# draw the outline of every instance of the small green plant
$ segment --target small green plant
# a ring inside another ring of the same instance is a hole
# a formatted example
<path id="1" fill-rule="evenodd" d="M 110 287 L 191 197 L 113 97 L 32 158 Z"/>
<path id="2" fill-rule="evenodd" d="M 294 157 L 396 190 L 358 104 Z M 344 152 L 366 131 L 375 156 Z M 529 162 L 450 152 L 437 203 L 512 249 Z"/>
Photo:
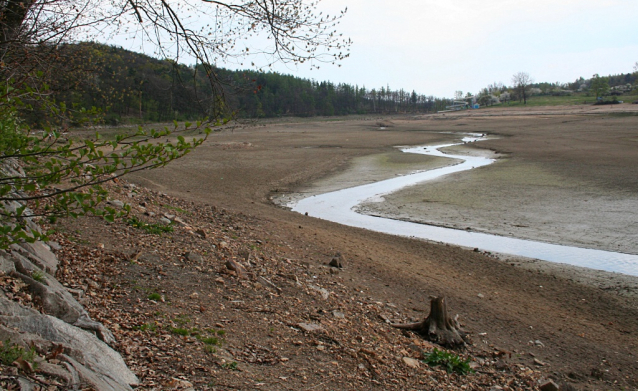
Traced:
<path id="1" fill-rule="evenodd" d="M 205 331 L 213 335 L 216 335 L 223 336 L 227 333 L 226 332 L 225 330 L 216 330 L 212 328 L 208 328 L 210 329 L 205 329 Z"/>
<path id="2" fill-rule="evenodd" d="M 157 327 L 157 325 L 155 324 L 151 324 L 145 323 L 147 324 L 143 324 L 140 326 L 134 326 L 133 329 L 136 330 L 145 331 L 149 331 L 153 332 L 156 331 Z"/>
<path id="3" fill-rule="evenodd" d="M 216 353 L 217 351 L 217 349 L 213 346 L 209 345 L 205 345 L 204 348 L 204 350 L 208 353 Z"/>
<path id="4" fill-rule="evenodd" d="M 156 223 L 146 223 L 137 218 L 138 217 L 133 216 L 127 220 L 127 224 L 135 228 L 141 229 L 151 234 L 159 234 L 173 232 L 174 230 L 173 225 L 164 225 Z"/>
<path id="5" fill-rule="evenodd" d="M 206 344 L 209 345 L 217 345 L 221 346 L 221 343 L 219 339 L 215 337 L 209 337 L 205 338 L 201 338 L 200 340 Z"/>
<path id="6" fill-rule="evenodd" d="M 186 315 L 178 315 L 173 321 L 179 325 L 183 326 L 184 325 L 185 325 L 191 322 L 190 318 Z"/>
<path id="7" fill-rule="evenodd" d="M 183 336 L 187 336 L 190 335 L 190 331 L 188 329 L 180 328 L 175 328 L 171 327 L 170 331 L 174 334 Z"/>
<path id="8" fill-rule="evenodd" d="M 165 205 L 162 206 L 168 209 L 174 210 L 174 211 L 188 215 L 191 215 L 192 213 L 188 211 L 184 210 L 181 208 L 165 204 Z"/>
<path id="9" fill-rule="evenodd" d="M 40 282 L 44 282 L 45 278 L 45 276 L 43 272 L 36 270 L 34 270 L 31 274 L 31 278 L 36 281 Z"/>
<path id="10" fill-rule="evenodd" d="M 13 365 L 11 364 L 20 358 L 32 364 L 33 364 L 37 354 L 34 347 L 30 347 L 27 351 L 21 346 L 14 344 L 9 340 L 4 341 L 6 342 L 0 344 L 0 361 L 5 365 Z"/>
<path id="11" fill-rule="evenodd" d="M 159 293 L 152 293 L 148 295 L 148 299 L 154 301 L 161 301 L 162 297 Z"/>
<path id="12" fill-rule="evenodd" d="M 460 375 L 466 375 L 475 372 L 471 369 L 469 364 L 471 360 L 470 358 L 463 360 L 456 354 L 434 348 L 434 350 L 426 355 L 423 361 L 430 366 L 434 367 L 437 366 L 443 366 L 448 373 L 456 373 Z"/>
<path id="13" fill-rule="evenodd" d="M 229 363 L 224 363 L 221 368 L 233 370 L 237 370 L 237 366 L 238 366 L 237 362 L 234 361 Z"/>

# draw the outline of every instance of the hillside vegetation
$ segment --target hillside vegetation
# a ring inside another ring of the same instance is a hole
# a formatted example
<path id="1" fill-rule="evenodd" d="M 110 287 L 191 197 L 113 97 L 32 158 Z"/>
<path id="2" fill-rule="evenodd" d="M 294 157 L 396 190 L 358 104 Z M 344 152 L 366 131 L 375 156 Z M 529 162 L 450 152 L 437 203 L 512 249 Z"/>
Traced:
<path id="1" fill-rule="evenodd" d="M 61 46 L 59 58 L 64 59 L 66 67 L 73 70 L 67 75 L 53 75 L 55 96 L 69 108 L 95 108 L 102 112 L 106 123 L 114 125 L 123 120 L 130 122 L 151 122 L 192 119 L 207 116 L 232 115 L 245 118 L 292 116 L 324 116 L 375 113 L 435 112 L 450 104 L 448 100 L 401 90 L 392 90 L 388 86 L 370 90 L 362 86 L 315 81 L 277 73 L 248 70 L 235 71 L 219 68 L 215 69 L 214 79 L 221 81 L 222 91 L 212 89 L 204 67 L 200 65 L 183 65 L 170 60 L 161 60 L 120 48 L 94 43 L 80 43 Z M 71 67 L 69 62 L 79 62 Z"/>

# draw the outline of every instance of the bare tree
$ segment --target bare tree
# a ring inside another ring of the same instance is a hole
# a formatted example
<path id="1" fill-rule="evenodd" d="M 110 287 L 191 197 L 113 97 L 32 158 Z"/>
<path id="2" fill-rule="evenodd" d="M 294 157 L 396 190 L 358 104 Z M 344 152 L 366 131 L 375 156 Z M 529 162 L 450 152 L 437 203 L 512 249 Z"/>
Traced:
<path id="1" fill-rule="evenodd" d="M 334 30 L 347 10 L 332 16 L 316 11 L 319 1 L 309 2 L 302 0 L 117 0 L 106 1 L 92 0 L 0 0 L 0 61 L 3 65 L 0 69 L 0 77 L 5 80 L 20 74 L 25 75 L 32 71 L 38 57 L 34 53 L 35 48 L 53 48 L 60 43 L 78 40 L 104 40 L 119 34 L 125 34 L 129 39 L 150 43 L 156 55 L 177 61 L 184 57 L 193 58 L 204 66 L 216 92 L 222 94 L 213 65 L 234 60 L 242 65 L 247 57 L 252 57 L 254 66 L 270 66 L 275 62 L 310 63 L 310 67 L 318 67 L 322 63 L 335 63 L 347 57 L 351 41 Z M 259 47 L 251 47 L 249 38 L 261 39 Z M 258 58 L 265 62 L 256 64 Z"/>
<path id="2" fill-rule="evenodd" d="M 527 92 L 530 85 L 533 81 L 529 74 L 525 72 L 520 72 L 512 76 L 512 82 L 514 85 L 514 87 L 518 93 L 519 99 L 519 103 L 522 99 L 525 105 L 526 104 L 527 98 Z"/>

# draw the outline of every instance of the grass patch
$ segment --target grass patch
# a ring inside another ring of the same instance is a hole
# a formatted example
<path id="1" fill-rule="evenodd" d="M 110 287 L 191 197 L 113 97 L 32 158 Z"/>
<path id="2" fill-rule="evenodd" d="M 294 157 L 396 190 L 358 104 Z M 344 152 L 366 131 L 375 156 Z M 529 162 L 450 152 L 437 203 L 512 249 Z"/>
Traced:
<path id="1" fill-rule="evenodd" d="M 44 282 L 45 280 L 45 276 L 43 272 L 36 270 L 34 270 L 31 274 L 31 278 L 36 281 L 40 282 Z"/>
<path id="2" fill-rule="evenodd" d="M 216 353 L 217 351 L 217 349 L 213 346 L 209 345 L 205 345 L 204 348 L 204 350 L 208 353 Z"/>
<path id="3" fill-rule="evenodd" d="M 215 337 L 209 337 L 205 338 L 201 338 L 200 340 L 204 343 L 208 345 L 217 345 L 221 346 L 221 343 L 219 339 Z"/>
<path id="4" fill-rule="evenodd" d="M 166 225 L 155 223 L 147 223 L 140 220 L 134 216 L 127 220 L 127 224 L 135 228 L 140 229 L 152 234 L 159 234 L 173 232 L 173 225 Z"/>
<path id="5" fill-rule="evenodd" d="M 191 322 L 190 318 L 186 315 L 178 315 L 173 321 L 177 324 L 181 326 L 183 326 Z"/>
<path id="6" fill-rule="evenodd" d="M 154 301 L 161 301 L 162 297 L 159 293 L 152 293 L 148 295 L 148 299 Z"/>
<path id="7" fill-rule="evenodd" d="M 188 215 L 192 215 L 192 213 L 181 208 L 165 204 L 163 207 L 180 213 Z"/>
<path id="8" fill-rule="evenodd" d="M 225 330 L 216 330 L 211 328 L 211 329 L 204 330 L 210 334 L 214 335 L 223 336 L 227 333 L 226 332 Z"/>
<path id="9" fill-rule="evenodd" d="M 456 354 L 434 348 L 434 350 L 426 355 L 423 361 L 430 366 L 434 367 L 439 366 L 443 367 L 448 373 L 456 373 L 460 375 L 466 375 L 475 371 L 470 368 L 470 358 L 463 360 Z"/>
<path id="10" fill-rule="evenodd" d="M 189 330 L 187 329 L 181 328 L 177 328 L 171 327 L 170 330 L 171 333 L 178 335 L 184 336 L 188 336 L 191 334 Z"/>
<path id="11" fill-rule="evenodd" d="M 152 324 L 146 323 L 147 324 L 143 324 L 140 326 L 134 326 L 133 328 L 134 330 L 145 331 L 145 332 L 148 331 L 153 332 L 157 330 L 157 326 L 156 324 Z"/>
<path id="12" fill-rule="evenodd" d="M 226 334 L 221 330 L 217 331 L 214 329 L 209 329 L 201 330 L 197 327 L 189 328 L 183 326 L 191 320 L 182 315 L 173 321 L 179 325 L 176 327 L 169 327 L 168 330 L 173 334 L 184 336 L 191 336 L 204 343 L 205 347 L 208 351 L 210 347 L 218 346 L 222 346 L 223 342 L 222 336 Z"/>
<path id="13" fill-rule="evenodd" d="M 21 359 L 35 365 L 36 364 L 34 361 L 37 355 L 35 348 L 33 347 L 26 349 L 19 345 L 11 343 L 10 339 L 0 343 L 0 361 L 3 364 L 8 366 L 13 364 L 17 360 Z"/>
<path id="14" fill-rule="evenodd" d="M 224 363 L 222 366 L 223 369 L 237 370 L 237 366 L 238 366 L 237 362 L 234 361 L 229 363 Z"/>

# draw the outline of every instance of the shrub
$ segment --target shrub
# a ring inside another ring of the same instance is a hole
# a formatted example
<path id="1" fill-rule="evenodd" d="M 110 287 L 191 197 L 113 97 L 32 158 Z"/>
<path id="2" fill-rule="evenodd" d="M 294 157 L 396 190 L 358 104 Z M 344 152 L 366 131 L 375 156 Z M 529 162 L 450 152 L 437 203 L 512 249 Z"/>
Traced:
<path id="1" fill-rule="evenodd" d="M 127 220 L 127 224 L 135 228 L 141 229 L 149 233 L 159 235 L 163 233 L 173 232 L 173 225 L 163 225 L 155 223 L 146 223 L 137 218 L 138 217 L 133 216 Z"/>
<path id="2" fill-rule="evenodd" d="M 430 366 L 434 367 L 437 366 L 443 366 L 448 373 L 456 373 L 460 375 L 464 375 L 475 372 L 469 366 L 471 359 L 462 360 L 458 355 L 446 351 L 442 351 L 435 348 L 432 352 L 428 353 L 423 361 Z"/>

